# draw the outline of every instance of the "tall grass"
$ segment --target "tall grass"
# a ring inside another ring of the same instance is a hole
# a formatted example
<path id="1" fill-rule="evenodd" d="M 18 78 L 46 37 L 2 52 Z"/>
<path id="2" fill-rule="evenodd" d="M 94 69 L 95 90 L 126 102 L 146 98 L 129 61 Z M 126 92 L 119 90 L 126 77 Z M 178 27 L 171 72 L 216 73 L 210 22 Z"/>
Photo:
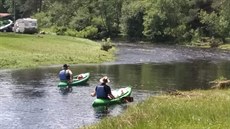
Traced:
<path id="1" fill-rule="evenodd" d="M 130 106 L 126 112 L 122 115 L 112 118 L 108 118 L 104 119 L 99 123 L 95 125 L 84 128 L 93 129 L 139 129 L 225 129 L 230 128 L 230 90 L 210 90 L 208 91 L 198 91 L 184 92 L 183 94 L 175 96 L 168 95 L 164 95 L 156 97 L 152 97 L 144 102 L 134 105 Z"/>
<path id="2" fill-rule="evenodd" d="M 18 68 L 35 67 L 43 65 L 48 65 L 68 63 L 70 64 L 87 63 L 98 63 L 106 61 L 109 61 L 114 59 L 113 53 L 114 49 L 107 52 L 100 50 L 101 44 L 86 39 L 76 38 L 66 36 L 46 35 L 27 35 L 23 34 L 5 33 L 0 33 L 0 68 Z"/>

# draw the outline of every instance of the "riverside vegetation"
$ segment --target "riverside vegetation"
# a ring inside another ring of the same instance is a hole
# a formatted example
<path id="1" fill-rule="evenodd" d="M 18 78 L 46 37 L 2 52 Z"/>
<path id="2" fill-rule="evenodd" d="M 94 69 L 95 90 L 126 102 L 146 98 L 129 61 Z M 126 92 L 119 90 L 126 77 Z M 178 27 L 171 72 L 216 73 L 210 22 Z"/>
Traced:
<path id="1" fill-rule="evenodd" d="M 29 35 L 9 33 L 0 33 L 0 69 L 11 68 L 25 68 L 42 66 L 47 65 L 51 65 L 67 63 L 69 64 L 90 63 L 99 63 L 107 61 L 110 61 L 114 59 L 114 55 L 113 54 L 115 50 L 114 48 L 110 49 L 109 51 L 105 51 L 101 50 L 101 44 L 90 40 L 79 38 L 66 36 L 46 35 Z"/>
<path id="2" fill-rule="evenodd" d="M 90 39 L 95 39 L 99 40 L 103 38 L 118 38 L 123 37 L 133 41 L 143 41 L 163 43 L 198 45 L 205 45 L 199 41 L 206 40 L 211 41 L 211 46 L 215 47 L 220 44 L 225 43 L 226 38 L 230 36 L 230 15 L 229 17 L 230 9 L 230 0 L 150 0 L 82 0 L 6 0 L 2 0 L 0 3 L 0 12 L 7 12 L 14 15 L 10 18 L 16 20 L 20 18 L 32 17 L 37 19 L 38 21 L 39 28 L 53 28 L 53 32 L 59 35 L 67 35 L 75 37 L 82 37 Z"/>
<path id="3" fill-rule="evenodd" d="M 84 127 L 82 128 L 91 129 L 138 129 L 199 129 L 225 129 L 230 128 L 230 102 L 230 90 L 193 90 L 195 91 L 183 92 L 177 92 L 172 94 L 168 94 L 152 97 L 143 102 L 132 105 L 127 109 L 125 113 L 119 116 L 115 117 L 109 117 L 102 120 L 102 121 L 95 125 Z"/>

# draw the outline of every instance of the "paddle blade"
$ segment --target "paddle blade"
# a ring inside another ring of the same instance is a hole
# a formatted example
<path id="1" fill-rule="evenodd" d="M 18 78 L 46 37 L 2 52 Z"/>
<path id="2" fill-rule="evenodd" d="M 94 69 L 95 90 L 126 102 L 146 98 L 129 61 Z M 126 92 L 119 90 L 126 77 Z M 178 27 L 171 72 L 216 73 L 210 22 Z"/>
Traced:
<path id="1" fill-rule="evenodd" d="M 133 102 L 133 97 L 126 97 L 122 98 L 122 101 L 127 102 Z"/>

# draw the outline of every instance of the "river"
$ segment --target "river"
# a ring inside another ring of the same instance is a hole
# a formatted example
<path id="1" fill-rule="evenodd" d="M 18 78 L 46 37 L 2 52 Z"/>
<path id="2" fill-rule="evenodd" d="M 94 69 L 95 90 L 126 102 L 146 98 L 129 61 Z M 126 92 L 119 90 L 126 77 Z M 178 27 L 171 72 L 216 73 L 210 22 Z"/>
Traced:
<path id="1" fill-rule="evenodd" d="M 142 44 L 141 45 L 127 44 L 116 44 L 119 49 L 115 62 L 107 62 L 100 64 L 85 64 L 71 65 L 70 67 L 74 74 L 87 72 L 91 72 L 91 77 L 88 82 L 88 85 L 73 87 L 73 92 L 64 94 L 57 88 L 58 78 L 58 73 L 62 65 L 42 67 L 31 69 L 5 70 L 1 70 L 0 75 L 0 123 L 1 129 L 73 129 L 93 124 L 106 117 L 115 116 L 121 114 L 127 107 L 127 105 L 137 103 L 147 98 L 147 97 L 156 95 L 160 92 L 175 89 L 179 90 L 208 89 L 210 86 L 208 82 L 220 77 L 230 78 L 230 52 L 213 49 L 206 49 L 190 48 L 178 46 L 169 46 Z M 132 96 L 134 97 L 134 102 L 126 104 L 110 106 L 106 113 L 91 106 L 94 99 L 90 94 L 98 83 L 98 79 L 107 74 L 111 81 L 109 84 L 113 90 L 121 87 L 132 86 L 133 90 Z"/>

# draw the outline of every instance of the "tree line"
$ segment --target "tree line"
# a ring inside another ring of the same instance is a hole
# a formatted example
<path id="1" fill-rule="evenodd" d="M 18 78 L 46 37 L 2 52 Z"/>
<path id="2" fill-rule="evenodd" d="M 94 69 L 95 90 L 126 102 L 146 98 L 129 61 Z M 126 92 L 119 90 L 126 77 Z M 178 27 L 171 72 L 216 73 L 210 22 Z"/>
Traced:
<path id="1" fill-rule="evenodd" d="M 50 28 L 58 34 L 95 39 L 100 39 L 109 37 L 114 38 L 124 37 L 130 40 L 142 40 L 154 42 L 186 43 L 190 43 L 193 41 L 198 41 L 205 37 L 217 39 L 221 42 L 225 42 L 225 38 L 229 37 L 230 23 L 230 1 L 228 0 L 151 0 L 1 0 L 0 5 L 0 11 L 15 14 L 16 18 L 27 17 L 33 17 L 38 19 L 39 27 L 42 28 Z"/>

